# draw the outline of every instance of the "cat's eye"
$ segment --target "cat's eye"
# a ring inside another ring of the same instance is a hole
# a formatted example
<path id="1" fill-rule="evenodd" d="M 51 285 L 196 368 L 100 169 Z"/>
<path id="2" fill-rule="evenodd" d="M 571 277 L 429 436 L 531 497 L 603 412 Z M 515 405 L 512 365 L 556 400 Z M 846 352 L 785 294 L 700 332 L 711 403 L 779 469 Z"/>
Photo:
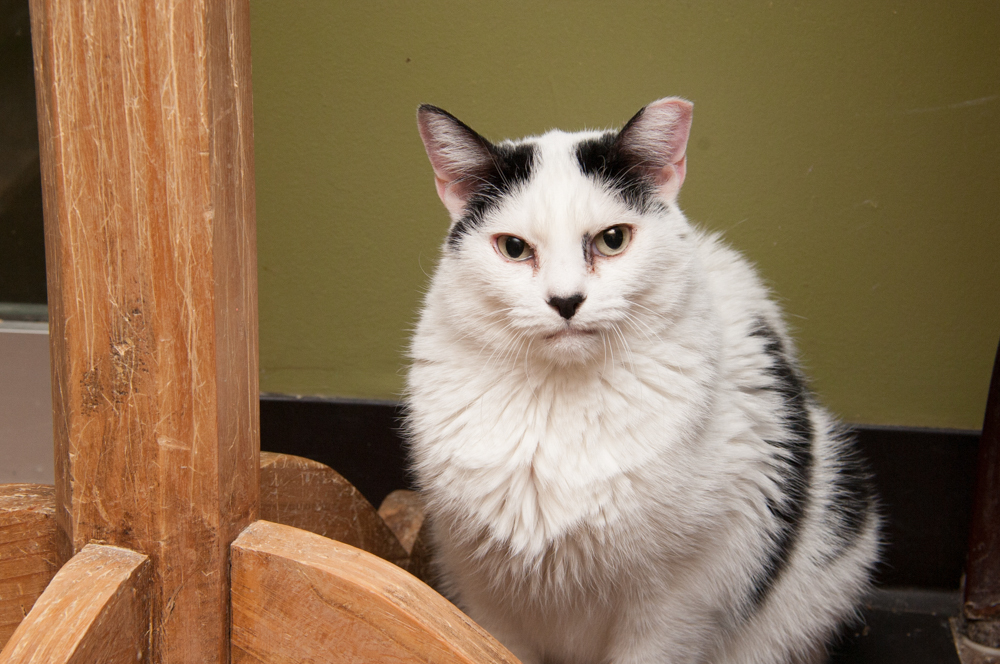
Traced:
<path id="1" fill-rule="evenodd" d="M 498 251 L 506 258 L 513 261 L 524 261 L 530 258 L 534 255 L 531 247 L 522 239 L 515 236 L 505 235 L 498 235 L 495 240 Z"/>
<path id="2" fill-rule="evenodd" d="M 628 226 L 622 225 L 618 225 L 606 229 L 602 231 L 594 238 L 593 245 L 596 252 L 604 256 L 613 256 L 622 253 L 628 245 L 631 238 L 631 230 Z"/>

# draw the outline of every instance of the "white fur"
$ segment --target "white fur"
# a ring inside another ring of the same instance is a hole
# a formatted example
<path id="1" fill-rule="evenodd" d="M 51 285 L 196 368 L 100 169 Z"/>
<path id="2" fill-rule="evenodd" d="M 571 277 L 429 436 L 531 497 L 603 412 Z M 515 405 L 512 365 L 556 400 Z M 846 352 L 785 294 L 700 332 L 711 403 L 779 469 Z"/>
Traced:
<path id="1" fill-rule="evenodd" d="M 871 515 L 859 540 L 832 562 L 825 553 L 832 547 L 820 510 L 830 492 L 833 459 L 841 443 L 829 434 L 836 426 L 820 407 L 809 405 L 816 432 L 812 483 L 804 522 L 791 558 L 761 607 L 737 618 L 774 525 L 766 500 L 776 496 L 773 441 L 783 436 L 780 399 L 762 383 L 769 363 L 761 338 L 750 335 L 755 320 L 765 319 L 790 348 L 780 313 L 748 263 L 714 237 L 693 229 L 675 205 L 642 215 L 582 174 L 571 149 L 583 135 L 553 132 L 534 140 L 540 148 L 532 179 L 490 211 L 458 248 L 443 251 L 411 348 L 408 407 L 414 469 L 430 511 L 442 585 L 451 598 L 525 662 L 804 662 L 822 656 L 825 641 L 864 593 L 877 551 L 877 517 Z M 635 228 L 630 245 L 622 255 L 586 262 L 580 239 L 622 222 Z M 497 233 L 522 237 L 535 249 L 536 262 L 515 263 L 501 258 L 492 243 Z M 569 322 L 545 302 L 552 296 L 581 292 L 587 297 Z"/>

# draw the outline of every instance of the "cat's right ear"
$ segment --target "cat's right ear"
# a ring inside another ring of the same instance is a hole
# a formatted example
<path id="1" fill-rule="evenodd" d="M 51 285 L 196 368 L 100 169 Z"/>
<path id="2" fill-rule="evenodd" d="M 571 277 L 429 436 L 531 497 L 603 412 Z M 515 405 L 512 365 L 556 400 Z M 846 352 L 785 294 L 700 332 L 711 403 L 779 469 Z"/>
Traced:
<path id="1" fill-rule="evenodd" d="M 469 199 L 483 182 L 493 165 L 490 143 L 473 130 L 446 111 L 431 105 L 424 104 L 419 107 L 417 115 L 419 132 L 434 172 L 438 195 L 454 220 L 461 218 Z"/>
<path id="2" fill-rule="evenodd" d="M 623 128 L 616 140 L 616 148 L 628 154 L 653 180 L 660 194 L 664 199 L 672 201 L 676 198 L 686 175 L 686 149 L 691 127 L 693 104 L 683 98 L 669 97 L 654 102 L 641 109 Z"/>

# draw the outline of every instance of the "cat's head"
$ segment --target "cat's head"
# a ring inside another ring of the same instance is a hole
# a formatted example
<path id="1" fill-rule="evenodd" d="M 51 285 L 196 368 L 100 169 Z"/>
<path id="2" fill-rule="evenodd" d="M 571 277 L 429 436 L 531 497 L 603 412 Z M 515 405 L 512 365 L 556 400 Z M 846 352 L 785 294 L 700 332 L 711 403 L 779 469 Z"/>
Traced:
<path id="1" fill-rule="evenodd" d="M 675 203 L 686 173 L 686 150 L 692 115 L 692 103 L 678 98 L 664 98 L 643 108 L 620 131 L 568 133 L 553 131 L 542 136 L 493 144 L 443 109 L 423 104 L 418 111 L 418 128 L 434 172 L 438 194 L 452 218 L 439 272 L 428 305 L 441 307 L 448 324 L 495 351 L 532 354 L 563 364 L 612 355 L 638 339 L 654 336 L 685 300 L 691 254 L 688 224 Z"/>

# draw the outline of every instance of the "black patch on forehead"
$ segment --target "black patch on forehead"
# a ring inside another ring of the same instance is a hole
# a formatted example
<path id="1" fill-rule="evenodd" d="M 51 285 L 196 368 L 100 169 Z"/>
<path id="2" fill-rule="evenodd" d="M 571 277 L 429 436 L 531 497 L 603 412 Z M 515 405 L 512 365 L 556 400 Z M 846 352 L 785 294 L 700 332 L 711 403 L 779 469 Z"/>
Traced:
<path id="1" fill-rule="evenodd" d="M 641 159 L 621 146 L 618 133 L 608 132 L 600 136 L 583 140 L 576 147 L 577 160 L 582 172 L 596 181 L 610 188 L 629 206 L 642 212 L 648 211 L 655 198 L 655 186 Z"/>
<path id="2" fill-rule="evenodd" d="M 514 144 L 503 143 L 498 145 L 488 144 L 491 160 L 491 167 L 474 175 L 478 182 L 473 193 L 468 200 L 463 217 L 454 224 L 449 232 L 447 241 L 449 248 L 457 248 L 462 237 L 468 234 L 483 223 L 485 213 L 498 206 L 503 197 L 507 195 L 530 179 L 536 159 L 537 149 L 533 143 Z"/>

